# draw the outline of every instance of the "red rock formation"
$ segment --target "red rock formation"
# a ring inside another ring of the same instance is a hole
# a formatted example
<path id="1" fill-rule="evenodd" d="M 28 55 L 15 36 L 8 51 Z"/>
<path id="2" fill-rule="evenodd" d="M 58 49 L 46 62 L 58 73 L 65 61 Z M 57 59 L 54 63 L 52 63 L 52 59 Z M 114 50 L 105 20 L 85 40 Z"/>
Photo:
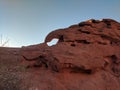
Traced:
<path id="1" fill-rule="evenodd" d="M 120 90 L 120 23 L 110 19 L 104 19 L 100 21 L 98 20 L 91 19 L 91 20 L 86 21 L 69 27 L 64 29 L 59 29 L 52 32 L 46 37 L 45 42 L 41 44 L 24 47 L 21 50 L 21 54 L 24 58 L 21 59 L 31 61 L 31 60 L 36 61 L 33 66 L 42 66 L 50 70 L 58 73 L 59 79 L 56 75 L 55 77 L 57 80 L 57 87 L 52 89 L 55 90 L 62 90 L 60 89 L 69 90 L 98 90 Z M 47 46 L 47 42 L 51 42 L 50 41 L 55 38 L 59 39 L 58 43 L 55 45 L 51 46 Z M 42 90 L 40 86 L 38 90 Z M 53 82 L 56 82 L 56 80 L 53 80 Z M 66 85 L 63 88 L 62 85 Z M 31 68 L 35 68 L 37 67 L 33 67 Z M 48 90 L 50 89 L 46 89 L 44 90 Z M 49 78 L 49 73 L 48 76 Z"/>
<path id="2" fill-rule="evenodd" d="M 100 21 L 92 19 L 69 27 L 68 28 L 56 30 L 52 32 L 46 37 L 45 42 L 41 44 L 28 46 L 26 47 L 22 47 L 20 51 L 21 59 L 22 60 L 24 65 L 22 66 L 26 66 L 25 71 L 21 71 L 22 73 L 22 90 L 120 90 L 120 23 L 110 19 L 104 19 Z M 47 42 L 51 42 L 50 41 L 55 38 L 59 39 L 58 43 L 56 45 L 50 46 L 47 45 Z"/>

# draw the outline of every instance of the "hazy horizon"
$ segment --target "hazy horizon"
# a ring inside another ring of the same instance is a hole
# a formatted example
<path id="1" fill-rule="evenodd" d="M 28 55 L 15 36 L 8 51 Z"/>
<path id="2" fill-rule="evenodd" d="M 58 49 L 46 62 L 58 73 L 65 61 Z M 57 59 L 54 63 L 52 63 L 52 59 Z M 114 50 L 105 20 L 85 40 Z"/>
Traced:
<path id="1" fill-rule="evenodd" d="M 69 27 L 70 25 L 77 24 L 82 21 L 84 21 L 90 19 L 95 19 L 110 18 L 118 21 L 119 23 L 120 21 L 120 0 L 69 0 L 43 0 L 0 0 L 0 35 L 3 39 L 3 42 L 8 40 L 9 38 L 9 47 L 18 47 L 36 44 L 42 43 L 47 35 L 49 33 L 52 31 L 57 29 Z"/>

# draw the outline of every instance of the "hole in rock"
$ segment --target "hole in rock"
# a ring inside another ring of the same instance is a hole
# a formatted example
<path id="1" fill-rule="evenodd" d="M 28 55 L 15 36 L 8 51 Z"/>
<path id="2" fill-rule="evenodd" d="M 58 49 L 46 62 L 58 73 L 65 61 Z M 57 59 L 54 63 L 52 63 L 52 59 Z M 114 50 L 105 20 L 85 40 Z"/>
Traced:
<path id="1" fill-rule="evenodd" d="M 64 37 L 65 36 L 61 35 L 59 37 L 59 42 L 64 42 Z"/>
<path id="2" fill-rule="evenodd" d="M 93 23 L 100 23 L 100 21 L 99 20 L 91 19 L 90 21 Z"/>
<path id="3" fill-rule="evenodd" d="M 90 32 L 88 31 L 84 31 L 80 29 L 78 30 L 83 33 L 90 34 Z"/>
<path id="4" fill-rule="evenodd" d="M 117 61 L 117 56 L 115 55 L 111 55 L 113 56 L 110 56 L 113 63 L 116 63 Z"/>
<path id="5" fill-rule="evenodd" d="M 73 72 L 72 70 L 72 72 L 81 73 L 88 74 L 92 74 L 92 70 L 90 69 L 85 69 L 84 66 L 79 67 L 76 66 L 72 67 Z"/>
<path id="6" fill-rule="evenodd" d="M 107 28 L 111 28 L 111 22 L 109 20 L 103 19 L 103 21 L 107 26 Z"/>
<path id="7" fill-rule="evenodd" d="M 81 27 L 86 26 L 91 26 L 92 28 L 92 25 L 88 23 L 84 22 L 83 22 L 79 23 L 80 28 Z"/>
<path id="8" fill-rule="evenodd" d="M 50 46 L 56 45 L 58 43 L 59 39 L 55 38 L 53 39 L 49 42 L 47 42 L 47 45 Z"/>
<path id="9" fill-rule="evenodd" d="M 77 46 L 75 44 L 71 44 L 72 48 L 73 47 Z"/>
<path id="10" fill-rule="evenodd" d="M 111 41 L 110 44 L 113 45 L 120 45 L 120 42 L 118 41 L 115 42 Z"/>
<path id="11" fill-rule="evenodd" d="M 111 28 L 111 23 L 107 23 L 107 28 Z"/>
<path id="12" fill-rule="evenodd" d="M 112 56 L 107 56 L 108 60 L 112 61 L 110 62 L 114 64 L 115 64 L 119 63 L 119 60 L 117 56 L 115 55 L 110 55 Z"/>
<path id="13" fill-rule="evenodd" d="M 89 44 L 91 43 L 86 40 L 76 40 L 77 43 Z"/>
<path id="14" fill-rule="evenodd" d="M 92 73 L 92 70 L 90 69 L 88 69 L 83 71 L 85 72 L 83 73 L 90 74 Z"/>
<path id="15" fill-rule="evenodd" d="M 107 43 L 103 42 L 98 42 L 98 44 L 105 45 L 107 45 Z"/>

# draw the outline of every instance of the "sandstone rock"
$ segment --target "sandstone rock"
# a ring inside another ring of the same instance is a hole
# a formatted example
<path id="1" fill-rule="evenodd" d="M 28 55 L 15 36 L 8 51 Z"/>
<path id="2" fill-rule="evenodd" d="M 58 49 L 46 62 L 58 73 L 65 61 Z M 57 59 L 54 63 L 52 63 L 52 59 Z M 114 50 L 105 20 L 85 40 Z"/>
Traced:
<path id="1" fill-rule="evenodd" d="M 41 66 L 41 65 L 51 71 L 56 72 L 60 75 L 66 77 L 69 75 L 68 80 L 69 81 L 65 80 L 67 78 L 56 79 L 59 81 L 58 82 L 62 82 L 66 85 L 67 89 L 63 88 L 65 90 L 73 90 L 73 86 L 75 90 L 104 90 L 119 90 L 120 88 L 120 36 L 120 23 L 114 20 L 110 19 L 96 20 L 92 19 L 87 21 L 86 21 L 69 27 L 64 29 L 59 29 L 49 33 L 45 39 L 45 42 L 41 44 L 28 46 L 26 47 L 22 47 L 21 52 L 21 59 L 24 60 L 33 61 L 37 61 L 32 65 L 36 65 Z M 55 38 L 59 39 L 58 43 L 55 45 L 51 46 L 47 46 L 47 42 L 51 42 L 50 41 Z M 58 89 L 56 90 L 62 89 L 59 83 L 56 84 L 58 84 L 57 88 L 56 88 L 52 90 Z M 53 80 L 53 82 L 57 82 L 56 81 Z M 33 67 L 31 68 L 35 68 L 37 67 Z M 48 90 L 50 89 L 45 89 Z"/>

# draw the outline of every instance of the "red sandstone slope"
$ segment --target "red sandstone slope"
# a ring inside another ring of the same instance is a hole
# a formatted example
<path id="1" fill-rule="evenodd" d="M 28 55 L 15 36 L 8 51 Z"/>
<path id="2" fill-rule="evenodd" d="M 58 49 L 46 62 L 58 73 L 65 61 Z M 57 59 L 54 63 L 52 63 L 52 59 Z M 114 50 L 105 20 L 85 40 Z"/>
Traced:
<path id="1" fill-rule="evenodd" d="M 74 90 L 120 90 L 120 23 L 110 19 L 104 19 L 100 21 L 91 19 L 91 20 L 86 21 L 69 27 L 64 29 L 59 29 L 52 32 L 46 37 L 45 42 L 41 44 L 28 46 L 26 47 L 22 47 L 19 52 L 20 57 L 19 58 L 22 62 L 18 70 L 21 73 L 19 78 L 21 79 L 20 90 Z M 47 42 L 51 42 L 50 41 L 55 38 L 59 39 L 58 43 L 56 45 L 50 46 L 47 45 Z M 22 71 L 21 69 L 22 66 Z"/>

